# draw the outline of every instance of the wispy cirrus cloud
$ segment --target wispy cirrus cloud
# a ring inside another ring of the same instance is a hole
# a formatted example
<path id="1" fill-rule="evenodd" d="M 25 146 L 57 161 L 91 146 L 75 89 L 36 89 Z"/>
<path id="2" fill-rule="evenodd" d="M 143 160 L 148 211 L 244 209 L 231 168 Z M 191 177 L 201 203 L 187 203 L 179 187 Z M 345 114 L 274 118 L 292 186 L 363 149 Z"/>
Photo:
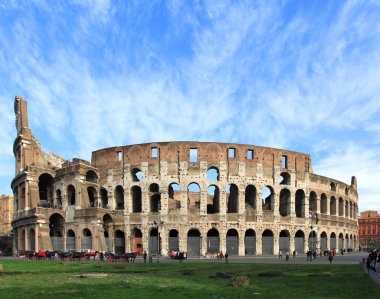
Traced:
<path id="1" fill-rule="evenodd" d="M 276 3 L 243 1 L 239 2 L 222 1 L 214 2 L 169 1 L 164 4 L 157 2 L 123 2 L 75 0 L 70 2 L 20 2 L 6 7 L 0 5 L 0 15 L 4 16 L 0 22 L 0 73 L 2 85 L 1 99 L 7 117 L 0 119 L 0 126 L 6 128 L 0 135 L 9 145 L 15 136 L 12 107 L 14 94 L 22 94 L 28 101 L 32 130 L 48 151 L 54 151 L 68 159 L 74 156 L 90 159 L 91 151 L 104 147 L 151 141 L 192 140 L 248 143 L 307 152 L 313 156 L 314 168 L 324 175 L 332 173 L 334 178 L 346 181 L 345 174 L 356 175 L 363 195 L 363 206 L 373 206 L 374 189 L 363 181 L 372 183 L 370 164 L 380 165 L 373 154 L 379 151 L 378 123 L 380 100 L 380 53 L 380 26 L 377 20 L 380 8 L 377 2 L 354 2 L 298 3 L 282 2 Z M 2 164 L 12 160 L 11 145 L 0 151 Z M 337 157 L 346 157 L 344 171 L 333 173 L 340 165 L 332 162 Z M 357 160 L 353 157 L 360 152 L 366 153 L 366 160 Z"/>

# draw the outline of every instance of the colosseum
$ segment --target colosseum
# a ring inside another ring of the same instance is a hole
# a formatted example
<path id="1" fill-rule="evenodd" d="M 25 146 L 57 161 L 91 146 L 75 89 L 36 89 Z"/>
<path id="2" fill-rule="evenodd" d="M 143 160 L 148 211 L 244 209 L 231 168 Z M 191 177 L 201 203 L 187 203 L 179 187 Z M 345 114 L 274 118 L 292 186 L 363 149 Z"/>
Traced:
<path id="1" fill-rule="evenodd" d="M 68 161 L 55 154 L 44 152 L 39 142 L 33 135 L 28 123 L 27 103 L 22 97 L 16 96 L 14 105 L 16 117 L 17 136 L 13 148 L 15 157 L 16 173 L 11 185 L 14 195 L 14 218 L 12 223 L 14 235 L 14 249 L 81 251 L 86 250 L 109 251 L 117 253 L 131 252 L 166 255 L 173 250 L 187 252 L 188 256 L 203 256 L 220 251 L 235 255 L 276 255 L 280 250 L 303 253 L 308 250 L 345 249 L 358 249 L 358 198 L 356 177 L 352 177 L 350 185 L 337 180 L 313 173 L 310 155 L 286 150 L 243 144 L 208 142 L 160 142 L 111 147 L 94 151 L 90 162 L 76 158 Z"/>

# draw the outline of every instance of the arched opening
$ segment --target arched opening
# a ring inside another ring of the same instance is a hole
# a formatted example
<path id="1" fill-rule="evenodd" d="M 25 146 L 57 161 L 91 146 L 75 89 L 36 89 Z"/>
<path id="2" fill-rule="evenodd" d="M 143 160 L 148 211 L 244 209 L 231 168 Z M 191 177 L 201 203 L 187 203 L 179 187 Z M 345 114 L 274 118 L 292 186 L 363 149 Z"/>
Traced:
<path id="1" fill-rule="evenodd" d="M 118 254 L 125 254 L 125 236 L 124 232 L 120 230 L 116 230 L 115 235 L 115 253 Z"/>
<path id="2" fill-rule="evenodd" d="M 295 208 L 296 213 L 296 217 L 300 218 L 304 218 L 305 216 L 305 194 L 303 190 L 300 189 L 296 191 Z"/>
<path id="3" fill-rule="evenodd" d="M 317 196 L 315 192 L 313 190 L 310 194 L 309 201 L 309 208 L 311 212 L 317 212 Z"/>
<path id="4" fill-rule="evenodd" d="M 263 188 L 262 199 L 262 210 L 265 211 L 273 211 L 274 209 L 274 192 L 272 187 L 268 186 L 267 186 Z"/>
<path id="5" fill-rule="evenodd" d="M 285 230 L 283 230 L 280 232 L 279 239 L 279 250 L 283 252 L 284 254 L 288 251 L 290 251 L 290 236 L 289 231 Z"/>
<path id="6" fill-rule="evenodd" d="M 344 250 L 344 238 L 342 233 L 340 233 L 339 236 L 339 250 L 340 252 L 343 248 Z"/>
<path id="7" fill-rule="evenodd" d="M 133 213 L 141 213 L 142 209 L 142 205 L 141 188 L 138 186 L 134 186 L 131 188 L 132 200 L 132 209 Z"/>
<path id="8" fill-rule="evenodd" d="M 238 187 L 234 184 L 229 184 L 226 189 L 227 203 L 227 213 L 238 213 L 239 196 Z"/>
<path id="9" fill-rule="evenodd" d="M 118 185 L 115 189 L 115 193 L 116 207 L 117 210 L 124 210 L 124 188 L 122 186 Z"/>
<path id="10" fill-rule="evenodd" d="M 64 241 L 63 236 L 65 221 L 63 217 L 59 214 L 55 213 L 50 216 L 49 221 L 49 234 L 51 241 L 53 249 L 54 250 L 64 251 Z"/>
<path id="11" fill-rule="evenodd" d="M 351 201 L 350 200 L 350 205 L 349 216 L 352 220 L 353 217 L 353 205 Z"/>
<path id="12" fill-rule="evenodd" d="M 179 184 L 175 183 L 171 183 L 168 188 L 168 193 L 169 197 L 168 202 L 168 207 L 169 211 L 180 209 L 181 205 L 181 196 L 180 189 L 181 191 Z"/>
<path id="13" fill-rule="evenodd" d="M 247 229 L 245 233 L 244 244 L 245 242 L 245 255 L 255 255 L 256 253 L 256 234 L 254 230 L 252 229 Z"/>
<path id="14" fill-rule="evenodd" d="M 73 185 L 69 185 L 67 188 L 67 195 L 68 201 L 68 205 L 75 205 L 76 203 L 76 194 L 75 189 Z"/>
<path id="15" fill-rule="evenodd" d="M 336 191 L 336 184 L 333 182 L 331 182 L 330 185 L 330 190 L 332 191 Z"/>
<path id="16" fill-rule="evenodd" d="M 349 237 L 347 233 L 345 236 L 345 241 L 344 248 L 346 251 L 349 247 Z"/>
<path id="17" fill-rule="evenodd" d="M 336 215 L 336 200 L 334 196 L 332 196 L 330 200 L 330 215 Z"/>
<path id="18" fill-rule="evenodd" d="M 279 211 L 280 215 L 286 217 L 284 216 L 289 216 L 291 211 L 291 198 L 290 191 L 287 189 L 282 189 L 280 192 Z"/>
<path id="19" fill-rule="evenodd" d="M 100 190 L 101 202 L 101 207 L 105 209 L 109 208 L 108 205 L 108 192 L 105 188 L 101 188 Z"/>
<path id="20" fill-rule="evenodd" d="M 212 185 L 207 188 L 207 214 L 210 214 L 219 213 L 219 211 L 220 199 L 219 201 L 220 195 L 219 189 L 217 186 L 213 185 Z"/>
<path id="21" fill-rule="evenodd" d="M 257 192 L 255 186 L 251 185 L 248 185 L 245 190 L 245 208 L 248 209 L 256 209 L 256 200 Z"/>
<path id="22" fill-rule="evenodd" d="M 98 177 L 96 173 L 94 171 L 90 170 L 86 172 L 86 181 L 92 183 L 97 183 Z"/>
<path id="23" fill-rule="evenodd" d="M 132 235 L 132 252 L 136 252 L 139 256 L 141 256 L 143 252 L 143 247 L 142 238 L 143 236 L 141 230 L 137 228 L 135 228 L 132 232 L 131 237 Z"/>
<path id="24" fill-rule="evenodd" d="M 273 255 L 274 251 L 274 236 L 272 231 L 267 229 L 267 230 L 264 231 L 262 235 L 262 254 L 265 255 Z"/>
<path id="25" fill-rule="evenodd" d="M 326 194 L 322 193 L 321 196 L 321 213 L 326 214 L 327 214 L 327 199 Z"/>
<path id="26" fill-rule="evenodd" d="M 344 215 L 347 219 L 349 216 L 348 209 L 349 205 L 347 199 L 345 202 L 345 210 Z"/>
<path id="27" fill-rule="evenodd" d="M 96 189 L 93 187 L 88 187 L 87 190 L 89 202 L 90 207 L 96 207 L 96 196 L 97 198 Z"/>
<path id="28" fill-rule="evenodd" d="M 141 170 L 137 168 L 133 168 L 135 169 L 132 169 L 131 173 L 132 177 L 132 181 L 135 182 L 141 182 L 143 179 L 143 174 Z"/>
<path id="29" fill-rule="evenodd" d="M 73 230 L 69 229 L 67 232 L 66 239 L 66 251 L 75 251 L 76 247 L 75 240 L 75 234 Z"/>
<path id="30" fill-rule="evenodd" d="M 81 249 L 84 251 L 91 251 L 92 249 L 92 234 L 90 230 L 86 228 L 84 228 L 82 233 L 83 235 L 81 241 Z"/>
<path id="31" fill-rule="evenodd" d="M 188 185 L 187 199 L 188 209 L 190 213 L 193 212 L 198 212 L 200 207 L 200 188 L 198 184 L 196 183 L 192 183 Z"/>
<path id="32" fill-rule="evenodd" d="M 350 237 L 350 241 L 348 249 L 349 248 L 351 250 L 355 249 L 354 248 L 353 237 L 351 233 Z"/>
<path id="33" fill-rule="evenodd" d="M 213 228 L 209 230 L 207 234 L 207 253 L 211 254 L 220 252 L 220 239 L 218 230 L 214 228 Z"/>
<path id="34" fill-rule="evenodd" d="M 159 191 L 159 185 L 155 183 L 154 183 L 149 186 L 150 205 L 150 211 L 156 213 L 160 211 L 161 207 L 161 195 Z"/>
<path id="35" fill-rule="evenodd" d="M 230 229 L 227 231 L 226 242 L 226 252 L 230 255 L 238 255 L 239 253 L 239 238 L 238 233 L 236 229 Z"/>
<path id="36" fill-rule="evenodd" d="M 110 238 L 109 232 L 112 231 L 113 227 L 113 222 L 112 218 L 109 214 L 105 214 L 103 217 L 103 226 L 105 241 L 107 248 L 108 251 L 114 251 L 113 248 L 113 242 L 112 235 Z"/>
<path id="37" fill-rule="evenodd" d="M 191 229 L 188 231 L 187 238 L 187 250 L 188 256 L 200 256 L 201 249 L 200 244 L 200 232 L 196 229 Z"/>
<path id="38" fill-rule="evenodd" d="M 290 185 L 291 183 L 291 178 L 290 174 L 286 172 L 282 172 L 280 175 L 280 184 L 283 185 Z"/>
<path id="39" fill-rule="evenodd" d="M 305 236 L 303 231 L 299 230 L 298 230 L 295 235 L 295 249 L 297 253 L 299 253 L 303 254 L 304 252 L 304 246 Z"/>
<path id="40" fill-rule="evenodd" d="M 312 230 L 309 235 L 309 250 L 314 251 L 316 250 L 317 240 L 317 236 L 315 231 L 313 230 Z"/>
<path id="41" fill-rule="evenodd" d="M 20 247 L 19 249 L 25 250 L 26 248 L 25 244 L 26 238 L 25 236 L 26 232 L 24 229 L 21 231 L 20 242 Z"/>
<path id="42" fill-rule="evenodd" d="M 335 250 L 337 248 L 336 243 L 336 235 L 334 232 L 330 234 L 330 248 L 331 250 Z"/>
<path id="43" fill-rule="evenodd" d="M 219 169 L 216 167 L 210 167 L 207 171 L 207 180 L 210 181 L 219 181 Z"/>
<path id="44" fill-rule="evenodd" d="M 344 208 L 344 203 L 342 198 L 339 198 L 339 216 L 343 216 Z"/>
<path id="45" fill-rule="evenodd" d="M 53 177 L 49 174 L 45 173 L 41 175 L 40 175 L 38 180 L 39 194 L 40 201 L 39 204 L 40 207 L 45 207 L 49 208 L 53 207 L 53 199 L 54 181 Z"/>
<path id="46" fill-rule="evenodd" d="M 158 229 L 156 228 L 151 228 L 149 238 L 149 253 L 152 255 L 157 255 L 159 252 L 159 243 L 158 245 L 159 240 L 158 237 L 159 239 Z"/>
<path id="47" fill-rule="evenodd" d="M 29 234 L 29 248 L 31 251 L 35 251 L 35 233 L 34 229 L 30 229 Z"/>
<path id="48" fill-rule="evenodd" d="M 58 209 L 62 209 L 62 193 L 60 189 L 57 189 L 56 191 L 56 195 L 57 207 Z"/>
<path id="49" fill-rule="evenodd" d="M 327 236 L 326 232 L 322 232 L 320 236 L 320 249 L 322 252 L 328 249 L 327 240 Z"/>
<path id="50" fill-rule="evenodd" d="M 169 231 L 169 252 L 175 251 L 179 251 L 179 234 L 177 230 L 173 229 Z"/>

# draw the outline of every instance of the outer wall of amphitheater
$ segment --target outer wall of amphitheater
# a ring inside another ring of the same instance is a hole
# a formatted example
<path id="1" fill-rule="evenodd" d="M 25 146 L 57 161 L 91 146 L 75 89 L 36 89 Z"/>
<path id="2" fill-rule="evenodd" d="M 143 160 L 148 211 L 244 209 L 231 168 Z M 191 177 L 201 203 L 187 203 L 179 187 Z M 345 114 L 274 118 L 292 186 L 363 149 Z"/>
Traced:
<path id="1" fill-rule="evenodd" d="M 352 177 L 351 185 L 329 178 L 313 174 L 310 155 L 285 150 L 249 145 L 208 142 L 162 142 L 107 148 L 93 152 L 91 163 L 77 158 L 67 162 L 53 154 L 45 154 L 29 129 L 27 121 L 26 102 L 21 98 L 16 98 L 15 107 L 18 136 L 15 141 L 16 175 L 12 183 L 15 201 L 15 216 L 13 223 L 15 235 L 14 248 L 28 250 L 84 250 L 113 251 L 117 253 L 132 252 L 166 255 L 173 250 L 185 251 L 190 256 L 206 256 L 220 251 L 235 255 L 271 255 L 286 251 L 303 253 L 308 250 L 345 249 L 358 250 L 358 199 L 356 178 Z"/>

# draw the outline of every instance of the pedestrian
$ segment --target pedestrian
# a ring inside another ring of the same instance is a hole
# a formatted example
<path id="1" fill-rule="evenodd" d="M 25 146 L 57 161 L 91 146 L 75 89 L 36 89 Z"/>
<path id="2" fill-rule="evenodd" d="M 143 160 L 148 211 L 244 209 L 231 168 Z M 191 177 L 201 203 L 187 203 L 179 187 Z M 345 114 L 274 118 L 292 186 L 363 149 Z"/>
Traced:
<path id="1" fill-rule="evenodd" d="M 279 254 L 279 259 L 282 259 L 282 251 L 280 249 Z"/>
<path id="2" fill-rule="evenodd" d="M 296 255 L 297 254 L 295 250 L 293 250 L 293 259 L 295 259 Z"/>
<path id="3" fill-rule="evenodd" d="M 333 254 L 330 254 L 328 259 L 330 263 L 331 264 L 333 260 Z"/>
<path id="4" fill-rule="evenodd" d="M 366 261 L 366 265 L 367 273 L 369 273 L 370 268 L 371 264 L 371 260 L 370 256 L 369 256 Z"/>
<path id="5" fill-rule="evenodd" d="M 289 261 L 289 251 L 286 251 L 286 261 Z"/>
<path id="6" fill-rule="evenodd" d="M 225 261 L 227 265 L 228 262 L 228 252 L 226 252 L 225 255 Z"/>
<path id="7" fill-rule="evenodd" d="M 179 261 L 182 263 L 184 257 L 184 253 L 181 251 L 179 254 Z"/>
<path id="8" fill-rule="evenodd" d="M 143 254 L 144 263 L 146 263 L 147 258 L 147 254 L 145 250 Z"/>

